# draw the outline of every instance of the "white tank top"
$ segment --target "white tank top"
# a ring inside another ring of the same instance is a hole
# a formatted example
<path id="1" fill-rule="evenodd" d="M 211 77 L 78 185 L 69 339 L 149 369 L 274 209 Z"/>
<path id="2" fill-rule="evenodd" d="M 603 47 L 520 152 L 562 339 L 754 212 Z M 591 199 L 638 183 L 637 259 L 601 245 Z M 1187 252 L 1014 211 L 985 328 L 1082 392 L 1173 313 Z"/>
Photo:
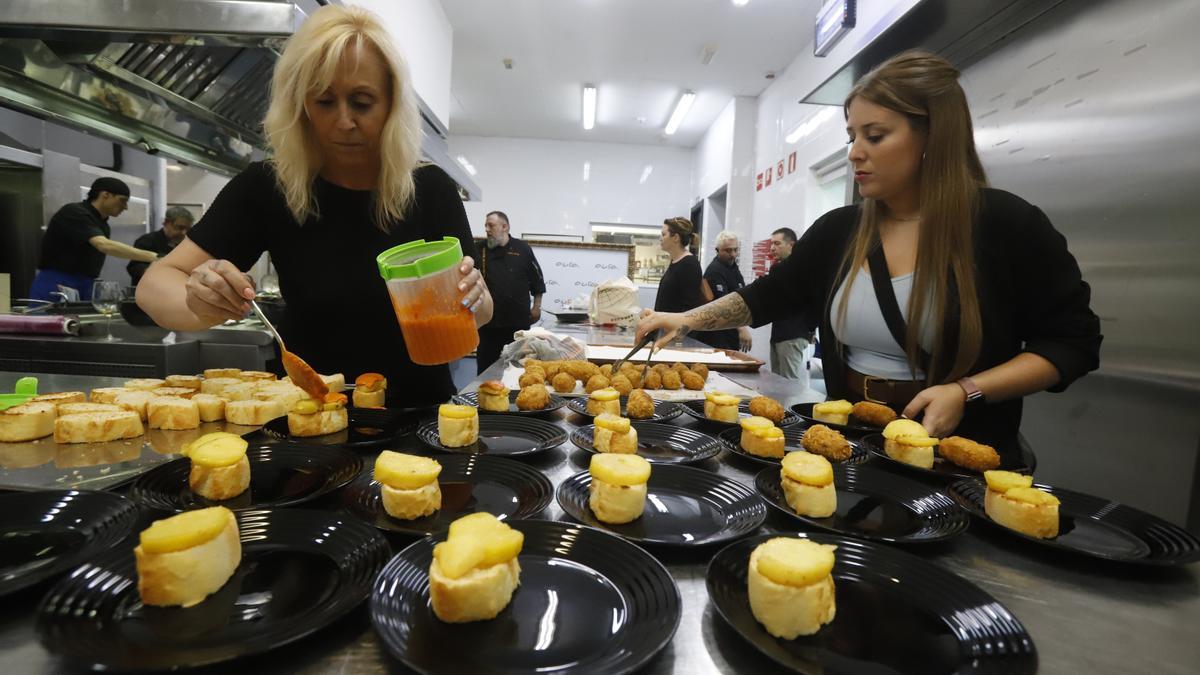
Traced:
<path id="1" fill-rule="evenodd" d="M 835 293 L 831 307 L 832 326 L 837 337 L 844 347 L 844 354 L 847 365 L 862 374 L 893 380 L 910 380 L 914 377 L 903 350 L 893 337 L 880 310 L 870 273 L 860 267 L 850 291 L 844 322 L 839 321 L 839 311 L 846 286 L 845 280 Z M 907 321 L 909 299 L 912 291 L 913 273 L 891 278 L 897 302 Z M 928 310 L 920 334 L 921 346 L 929 353 L 932 348 L 934 331 Z M 916 379 L 923 380 L 926 374 L 918 368 L 915 374 Z"/>

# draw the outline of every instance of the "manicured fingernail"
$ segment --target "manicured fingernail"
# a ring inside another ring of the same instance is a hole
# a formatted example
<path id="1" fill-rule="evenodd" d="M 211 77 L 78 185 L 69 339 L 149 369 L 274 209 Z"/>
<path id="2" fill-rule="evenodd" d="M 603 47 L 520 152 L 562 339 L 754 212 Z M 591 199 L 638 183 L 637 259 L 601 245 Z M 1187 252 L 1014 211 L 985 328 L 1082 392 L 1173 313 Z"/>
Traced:
<path id="1" fill-rule="evenodd" d="M 470 302 L 467 298 L 463 298 L 461 301 L 462 306 L 464 307 L 468 307 L 470 306 Z"/>

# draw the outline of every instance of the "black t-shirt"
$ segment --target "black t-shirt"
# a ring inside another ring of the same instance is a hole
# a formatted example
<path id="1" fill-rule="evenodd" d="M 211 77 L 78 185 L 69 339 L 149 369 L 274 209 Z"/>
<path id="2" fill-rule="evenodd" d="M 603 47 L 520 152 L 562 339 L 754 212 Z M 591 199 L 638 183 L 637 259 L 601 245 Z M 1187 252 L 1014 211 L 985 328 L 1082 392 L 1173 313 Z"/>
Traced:
<path id="1" fill-rule="evenodd" d="M 163 228 L 157 231 L 145 234 L 136 239 L 133 246 L 137 248 L 154 252 L 161 257 L 167 255 L 173 248 Z M 131 277 L 133 285 L 137 285 L 151 263 L 131 260 L 127 265 L 127 270 Z"/>
<path id="2" fill-rule="evenodd" d="M 106 219 L 87 201 L 64 205 L 51 217 L 43 238 L 39 268 L 53 270 L 95 278 L 99 276 L 106 256 L 88 241 L 95 236 L 111 237 L 111 229 Z"/>
<path id="3" fill-rule="evenodd" d="M 469 224 L 455 184 L 439 167 L 428 165 L 415 170 L 416 196 L 403 222 L 393 223 L 387 233 L 374 224 L 372 192 L 346 189 L 319 178 L 313 183 L 318 214 L 301 226 L 291 214 L 268 163 L 253 163 L 225 186 L 210 208 L 187 236 L 213 257 L 228 259 L 243 271 L 249 269 L 264 251 L 271 253 L 287 308 L 279 328 L 289 348 L 321 373 L 343 373 L 349 382 L 364 372 L 380 372 L 388 378 L 388 403 L 404 407 L 443 402 L 455 391 L 448 366 L 421 366 L 411 363 L 384 281 L 377 270 L 376 256 L 387 248 L 418 239 L 439 240 L 445 235 L 458 238 L 466 255 L 473 253 Z"/>
<path id="4" fill-rule="evenodd" d="M 485 243 L 480 246 L 479 265 L 493 298 L 494 308 L 491 326 L 527 328 L 530 324 L 531 295 L 543 295 L 546 291 L 542 271 L 529 244 L 522 240 L 510 237 L 507 244 L 489 250 Z"/>
<path id="5" fill-rule="evenodd" d="M 722 262 L 719 258 L 714 258 L 707 267 L 704 274 L 704 278 L 709 284 L 715 300 L 742 288 L 745 284 L 744 279 L 736 264 L 728 265 Z M 740 347 L 740 342 L 736 328 L 711 332 L 712 340 L 705 340 L 714 346 L 735 350 Z"/>
<path id="6" fill-rule="evenodd" d="M 703 304 L 701 285 L 702 276 L 699 262 L 695 256 L 689 254 L 670 264 L 660 280 L 656 297 L 654 309 L 657 312 L 685 312 Z"/>

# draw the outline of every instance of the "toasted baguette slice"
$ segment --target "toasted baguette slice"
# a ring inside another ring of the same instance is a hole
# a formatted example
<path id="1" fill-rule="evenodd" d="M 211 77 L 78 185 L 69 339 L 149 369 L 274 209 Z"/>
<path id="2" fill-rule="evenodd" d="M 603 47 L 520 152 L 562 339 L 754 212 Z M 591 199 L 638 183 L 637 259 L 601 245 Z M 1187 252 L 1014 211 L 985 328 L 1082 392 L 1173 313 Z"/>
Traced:
<path id="1" fill-rule="evenodd" d="M 244 454 L 236 463 L 227 466 L 213 467 L 206 467 L 193 462 L 189 472 L 189 484 L 193 492 L 207 499 L 216 501 L 230 499 L 243 493 L 249 486 L 251 474 L 248 459 Z"/>
<path id="2" fill-rule="evenodd" d="M 7 442 L 19 442 L 30 441 L 53 434 L 56 416 L 56 405 L 51 402 L 35 402 L 31 401 L 0 411 L 0 441 Z"/>
<path id="3" fill-rule="evenodd" d="M 384 407 L 386 398 L 386 390 L 382 389 L 371 391 L 361 390 L 357 388 L 352 393 L 353 406 L 363 408 L 379 408 Z M 504 411 L 508 410 L 508 401 L 507 394 L 504 398 Z M 485 407 L 481 398 L 480 406 L 486 409 L 495 409 Z"/>
<path id="4" fill-rule="evenodd" d="M 142 421 L 147 420 L 147 405 L 150 399 L 154 397 L 153 393 L 149 391 L 139 390 L 129 390 L 121 393 L 117 395 L 113 402 L 115 404 L 126 410 L 132 411 L 137 413 Z"/>
<path id="5" fill-rule="evenodd" d="M 277 380 L 277 376 L 273 373 L 262 371 L 242 371 L 235 376 L 244 381 L 272 381 Z"/>
<path id="6" fill-rule="evenodd" d="M 1059 532 L 1059 518 L 1058 505 L 1037 505 L 1013 499 L 992 489 L 987 489 L 984 498 L 985 513 L 996 523 L 1029 536 L 1046 539 L 1057 537 Z"/>
<path id="7" fill-rule="evenodd" d="M 48 393 L 35 396 L 30 400 L 34 402 L 48 402 L 56 404 L 79 403 L 86 402 L 86 397 L 84 393 L 79 391 L 74 391 L 70 392 Z"/>
<path id="8" fill-rule="evenodd" d="M 240 563 L 242 555 L 240 538 L 236 520 L 232 512 L 226 510 L 227 516 L 226 524 L 214 537 L 191 547 L 160 553 L 148 552 L 141 543 L 134 549 L 138 579 L 138 590 L 143 604 L 154 606 L 176 606 L 189 607 L 197 604 L 220 589 L 230 578 Z"/>
<path id="9" fill-rule="evenodd" d="M 165 386 L 169 387 L 186 388 L 191 389 L 198 392 L 201 388 L 202 377 L 195 375 L 168 375 L 165 379 Z"/>
<path id="10" fill-rule="evenodd" d="M 165 380 L 156 378 L 142 378 L 129 380 L 124 383 L 124 387 L 128 389 L 148 391 L 165 386 Z"/>
<path id="11" fill-rule="evenodd" d="M 210 422 L 225 420 L 225 408 L 227 401 L 225 398 L 209 394 L 195 394 L 191 400 L 198 406 L 198 412 L 201 422 Z"/>
<path id="12" fill-rule="evenodd" d="M 506 562 L 479 569 L 474 569 L 459 578 L 450 578 L 443 573 L 437 560 L 432 561 L 429 571 L 429 580 L 431 604 L 436 616 L 443 622 L 460 623 L 493 619 L 508 605 L 519 582 L 520 567 L 515 557 Z"/>
<path id="13" fill-rule="evenodd" d="M 84 413 L 58 417 L 54 423 L 54 440 L 59 443 L 90 443 L 132 438 L 142 435 L 144 431 L 141 419 L 135 412 L 124 410 L 117 412 L 106 412 Z"/>
<path id="14" fill-rule="evenodd" d="M 345 408 L 339 408 L 334 410 L 324 410 L 311 414 L 302 414 L 294 412 L 288 413 L 288 424 L 289 432 L 292 436 L 307 437 L 329 434 L 346 429 L 348 425 L 348 415 Z"/>
<path id="15" fill-rule="evenodd" d="M 150 391 L 157 396 L 171 396 L 189 399 L 196 394 L 198 390 L 185 387 L 179 387 L 163 386 Z"/>
<path id="16" fill-rule="evenodd" d="M 201 382 L 201 392 L 208 394 L 222 396 L 225 388 L 232 385 L 242 384 L 242 380 L 235 377 L 207 377 Z"/>
<path id="17" fill-rule="evenodd" d="M 306 393 L 297 386 L 277 381 L 258 382 L 258 387 L 252 397 L 257 400 L 275 401 L 285 411 L 291 410 L 298 401 L 308 397 Z"/>
<path id="18" fill-rule="evenodd" d="M 395 518 L 409 520 L 430 515 L 441 508 L 442 495 L 438 481 L 434 481 L 422 487 L 414 489 L 400 489 L 391 487 L 385 484 L 380 486 L 381 492 L 381 499 L 385 512 Z"/>
<path id="19" fill-rule="evenodd" d="M 64 415 L 95 412 L 104 412 L 119 411 L 123 409 L 119 406 L 114 404 L 106 403 L 85 402 L 83 403 L 65 403 L 57 405 L 57 411 L 60 416 Z"/>
<path id="20" fill-rule="evenodd" d="M 103 403 L 114 404 L 116 397 L 120 394 L 132 391 L 123 387 L 107 387 L 105 388 L 96 388 L 91 390 L 90 399 L 92 403 Z"/>
<path id="21" fill-rule="evenodd" d="M 283 416 L 284 412 L 279 404 L 274 401 L 245 400 L 241 401 L 231 401 L 225 405 L 225 419 L 231 423 L 250 426 L 260 426 L 277 417 Z"/>
<path id="22" fill-rule="evenodd" d="M 237 379 L 242 370 L 238 368 L 214 368 L 210 369 L 206 369 L 202 372 L 205 379 L 220 378 L 232 378 Z"/>
<path id="23" fill-rule="evenodd" d="M 149 427 L 155 429 L 181 430 L 198 428 L 200 423 L 199 409 L 197 404 L 193 401 L 182 397 L 162 396 L 155 396 L 148 401 L 147 408 L 147 415 Z"/>

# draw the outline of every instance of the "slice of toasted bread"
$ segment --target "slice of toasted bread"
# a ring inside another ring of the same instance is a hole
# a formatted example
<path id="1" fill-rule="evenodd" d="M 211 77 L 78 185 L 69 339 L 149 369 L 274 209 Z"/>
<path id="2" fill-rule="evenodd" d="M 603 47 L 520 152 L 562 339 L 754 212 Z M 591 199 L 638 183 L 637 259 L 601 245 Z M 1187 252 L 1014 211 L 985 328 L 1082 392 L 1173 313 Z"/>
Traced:
<path id="1" fill-rule="evenodd" d="M 72 391 L 70 392 L 49 393 L 38 395 L 29 400 L 36 402 L 48 402 L 56 404 L 78 403 L 86 402 L 86 397 L 83 391 Z"/>
<path id="2" fill-rule="evenodd" d="M 7 442 L 20 442 L 29 441 L 48 436 L 54 432 L 54 424 L 56 417 L 56 405 L 51 402 L 41 402 L 31 401 L 0 411 L 0 441 Z"/>
<path id="3" fill-rule="evenodd" d="M 155 396 L 148 401 L 147 408 L 148 426 L 153 429 L 182 430 L 199 428 L 200 418 L 198 404 L 191 400 L 185 398 L 172 396 Z"/>
<path id="4" fill-rule="evenodd" d="M 124 410 L 116 412 L 99 412 L 68 415 L 57 418 L 54 423 L 54 440 L 59 443 L 90 443 L 132 438 L 142 435 L 144 430 L 140 417 L 134 411 Z"/>
<path id="5" fill-rule="evenodd" d="M 284 412 L 280 405 L 274 401 L 262 401 L 253 400 L 231 401 L 225 405 L 225 417 L 227 421 L 236 424 L 250 426 L 260 426 L 277 417 L 283 416 Z"/>

